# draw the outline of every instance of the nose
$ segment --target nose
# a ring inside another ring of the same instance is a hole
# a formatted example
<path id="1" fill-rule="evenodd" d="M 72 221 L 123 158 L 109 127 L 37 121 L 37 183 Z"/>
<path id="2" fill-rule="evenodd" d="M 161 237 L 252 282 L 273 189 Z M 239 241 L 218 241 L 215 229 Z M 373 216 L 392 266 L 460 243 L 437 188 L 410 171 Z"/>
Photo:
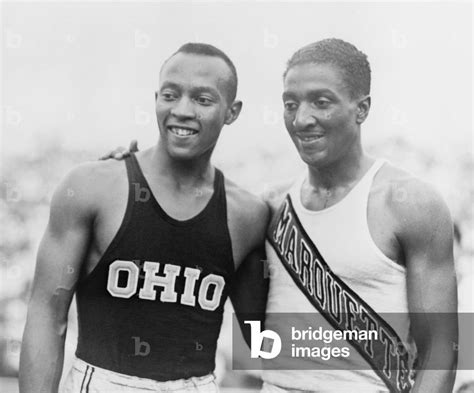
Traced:
<path id="1" fill-rule="evenodd" d="M 316 117 L 310 105 L 305 103 L 301 103 L 298 108 L 296 112 L 295 117 L 293 121 L 293 126 L 298 130 L 303 129 L 309 126 L 314 126 L 317 122 Z"/>
<path id="2" fill-rule="evenodd" d="M 177 118 L 182 119 L 192 119 L 196 117 L 196 112 L 195 114 L 194 106 L 191 100 L 185 96 L 183 96 L 178 100 L 177 100 L 175 104 L 172 108 L 171 110 L 171 114 Z"/>

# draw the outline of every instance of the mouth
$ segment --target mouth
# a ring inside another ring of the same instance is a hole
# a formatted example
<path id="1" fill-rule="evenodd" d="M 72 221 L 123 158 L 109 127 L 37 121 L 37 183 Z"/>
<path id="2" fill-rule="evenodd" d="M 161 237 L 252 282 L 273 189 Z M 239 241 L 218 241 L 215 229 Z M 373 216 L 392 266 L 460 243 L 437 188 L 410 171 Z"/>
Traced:
<path id="1" fill-rule="evenodd" d="M 323 134 L 298 134 L 296 135 L 299 140 L 305 143 L 309 143 L 317 141 L 323 138 L 324 138 L 325 135 Z"/>
<path id="2" fill-rule="evenodd" d="M 192 128 L 180 126 L 168 126 L 167 128 L 169 132 L 179 137 L 186 137 L 198 134 L 198 130 Z"/>

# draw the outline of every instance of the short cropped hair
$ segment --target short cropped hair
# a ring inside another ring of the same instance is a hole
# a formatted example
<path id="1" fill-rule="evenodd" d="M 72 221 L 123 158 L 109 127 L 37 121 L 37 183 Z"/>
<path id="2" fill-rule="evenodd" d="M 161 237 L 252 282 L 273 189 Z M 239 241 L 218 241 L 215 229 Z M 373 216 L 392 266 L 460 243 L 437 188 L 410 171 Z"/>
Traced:
<path id="1" fill-rule="evenodd" d="M 227 94 L 227 98 L 231 104 L 235 100 L 237 92 L 237 87 L 238 81 L 237 72 L 235 67 L 233 63 L 227 55 L 221 50 L 217 48 L 212 45 L 203 43 L 187 43 L 183 45 L 165 61 L 165 63 L 176 54 L 181 53 L 199 55 L 206 56 L 217 57 L 221 59 L 226 63 L 229 68 L 231 72 L 231 76 L 229 82 L 229 88 Z"/>
<path id="2" fill-rule="evenodd" d="M 295 52 L 287 63 L 286 69 L 283 75 L 284 79 L 289 71 L 294 66 L 305 64 L 328 64 L 336 66 L 341 70 L 345 79 L 347 86 L 349 87 L 351 98 L 356 98 L 361 96 L 370 94 L 371 76 L 371 71 L 369 62 L 367 56 L 353 45 L 340 39 L 332 38 L 328 38 L 312 43 L 301 48 Z"/>

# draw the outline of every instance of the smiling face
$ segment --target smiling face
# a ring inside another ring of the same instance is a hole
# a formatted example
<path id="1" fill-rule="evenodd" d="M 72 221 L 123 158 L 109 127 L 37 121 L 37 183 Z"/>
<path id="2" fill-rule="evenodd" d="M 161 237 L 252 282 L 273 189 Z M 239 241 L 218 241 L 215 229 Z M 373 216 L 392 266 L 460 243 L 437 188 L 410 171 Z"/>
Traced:
<path id="1" fill-rule="evenodd" d="M 225 124 L 230 124 L 237 118 L 236 103 L 228 103 L 229 80 L 231 72 L 227 64 L 219 57 L 181 53 L 177 53 L 166 62 L 161 70 L 159 88 L 156 94 L 156 114 L 161 137 L 161 142 L 170 156 L 179 159 L 194 159 L 206 154 L 210 155 L 216 143 L 221 130 Z"/>
<path id="2" fill-rule="evenodd" d="M 330 64 L 321 64 L 307 63 L 294 66 L 289 69 L 284 79 L 284 91 L 283 96 L 285 125 L 301 157 L 305 163 L 316 168 L 324 167 L 332 164 L 345 156 L 356 144 L 360 143 L 360 125 L 361 121 L 360 112 L 360 101 L 352 98 L 348 87 L 339 68 Z"/>

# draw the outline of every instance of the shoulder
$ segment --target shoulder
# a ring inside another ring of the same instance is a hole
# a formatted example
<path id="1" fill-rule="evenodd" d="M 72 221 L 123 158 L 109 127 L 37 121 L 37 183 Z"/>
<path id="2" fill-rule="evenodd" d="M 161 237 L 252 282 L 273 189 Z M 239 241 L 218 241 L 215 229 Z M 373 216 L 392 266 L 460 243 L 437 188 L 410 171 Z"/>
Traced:
<path id="1" fill-rule="evenodd" d="M 226 178 L 225 182 L 227 201 L 231 209 L 236 209 L 242 213 L 242 215 L 251 220 L 257 220 L 269 217 L 268 216 L 268 207 L 263 198 L 253 194 L 239 186 L 230 179 Z"/>
<path id="2" fill-rule="evenodd" d="M 272 213 L 273 214 L 280 206 L 296 180 L 292 179 L 293 180 L 288 180 L 270 185 L 266 187 L 262 195 L 263 200 L 267 203 Z"/>
<path id="3" fill-rule="evenodd" d="M 122 161 L 110 160 L 106 161 L 93 161 L 81 163 L 69 171 L 64 177 L 57 187 L 52 197 L 51 204 L 51 213 L 60 211 L 62 213 L 82 214 L 89 213 L 96 208 L 98 202 L 113 190 L 113 186 L 117 181 L 121 177 L 126 173 L 125 166 Z"/>
<path id="4" fill-rule="evenodd" d="M 437 230 L 447 231 L 452 232 L 452 223 L 449 209 L 439 191 L 431 184 L 417 177 L 402 169 L 387 163 L 381 169 L 377 175 L 372 192 L 380 194 L 384 201 L 384 206 L 387 208 L 397 224 L 396 232 L 400 237 L 411 238 L 415 239 L 421 236 L 426 236 Z"/>
<path id="5" fill-rule="evenodd" d="M 245 231 L 246 229 L 249 235 L 253 235 L 261 240 L 263 240 L 269 218 L 269 208 L 266 203 L 262 198 L 247 191 L 226 177 L 225 182 L 226 194 L 229 218 L 240 228 Z"/>

